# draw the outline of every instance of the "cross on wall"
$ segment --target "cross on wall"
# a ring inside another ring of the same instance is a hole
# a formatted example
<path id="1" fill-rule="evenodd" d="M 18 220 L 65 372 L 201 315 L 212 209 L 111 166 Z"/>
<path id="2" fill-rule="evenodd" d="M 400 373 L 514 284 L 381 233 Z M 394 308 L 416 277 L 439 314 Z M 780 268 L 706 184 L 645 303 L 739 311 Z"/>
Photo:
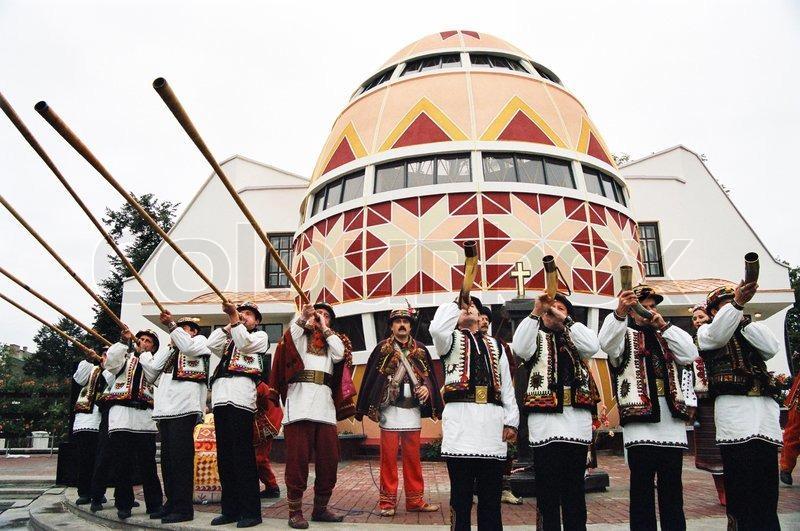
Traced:
<path id="1" fill-rule="evenodd" d="M 515 263 L 515 269 L 510 272 L 509 275 L 516 280 L 517 298 L 525 298 L 525 282 L 527 278 L 532 276 L 531 270 L 524 269 L 523 262 L 519 261 Z"/>

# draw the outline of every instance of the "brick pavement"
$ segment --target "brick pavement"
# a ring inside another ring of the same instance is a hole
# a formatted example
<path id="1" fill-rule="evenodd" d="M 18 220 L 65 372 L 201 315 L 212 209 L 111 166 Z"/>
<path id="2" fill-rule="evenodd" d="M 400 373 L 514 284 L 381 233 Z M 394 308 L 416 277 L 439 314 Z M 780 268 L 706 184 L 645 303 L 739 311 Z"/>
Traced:
<path id="1" fill-rule="evenodd" d="M 400 506 L 397 516 L 383 519 L 377 515 L 378 492 L 373 480 L 377 483 L 379 471 L 377 459 L 372 461 L 348 461 L 340 464 L 339 479 L 331 502 L 335 509 L 349 513 L 347 521 L 389 524 L 448 524 L 449 481 L 444 463 L 423 463 L 428 502 L 441 504 L 443 509 L 435 513 L 405 513 L 401 485 L 399 494 Z M 624 523 L 628 521 L 628 471 L 621 457 L 600 454 L 600 466 L 610 474 L 611 487 L 607 492 L 587 494 L 588 520 L 590 524 L 603 524 Z M 712 478 L 708 473 L 695 469 L 692 456 L 685 456 L 683 478 L 685 491 L 684 500 L 687 519 L 694 520 L 712 517 L 724 517 L 724 508 L 718 504 Z M 55 478 L 56 456 L 35 456 L 28 459 L 7 459 L 0 456 L 0 483 L 33 476 Z M 529 497 L 522 506 L 503 505 L 503 522 L 509 525 L 533 524 L 535 511 L 535 500 Z M 779 513 L 800 513 L 800 471 L 795 476 L 795 487 L 780 486 Z M 263 512 L 264 517 L 283 519 L 289 517 L 285 499 L 263 501 Z M 284 465 L 277 463 L 274 467 L 283 494 L 285 490 L 283 483 Z M 197 506 L 198 511 L 219 512 L 219 505 Z M 313 501 L 313 491 L 309 488 L 304 499 L 309 511 Z M 313 485 L 313 464 L 309 482 Z M 140 487 L 136 495 L 141 497 Z"/>

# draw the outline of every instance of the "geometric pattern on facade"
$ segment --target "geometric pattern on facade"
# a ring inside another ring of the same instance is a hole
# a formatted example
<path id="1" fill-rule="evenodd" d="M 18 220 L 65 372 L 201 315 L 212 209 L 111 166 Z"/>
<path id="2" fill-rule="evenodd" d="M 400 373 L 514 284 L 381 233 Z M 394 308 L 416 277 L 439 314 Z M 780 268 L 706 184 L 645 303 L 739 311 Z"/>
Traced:
<path id="1" fill-rule="evenodd" d="M 315 223 L 296 238 L 293 270 L 304 291 L 308 292 L 312 301 L 323 301 L 334 304 L 358 300 L 427 293 L 458 291 L 463 277 L 463 241 L 472 239 L 479 240 L 481 261 L 474 288 L 478 290 L 514 290 L 516 281 L 507 274 L 520 260 L 533 274 L 526 282 L 526 288 L 536 290 L 545 287 L 541 258 L 552 253 L 573 292 L 613 296 L 619 288 L 613 277 L 620 265 L 629 264 L 640 270 L 638 235 L 634 222 L 622 213 L 602 205 L 577 199 L 544 194 L 508 192 L 463 192 L 414 197 L 382 202 L 349 210 Z"/>

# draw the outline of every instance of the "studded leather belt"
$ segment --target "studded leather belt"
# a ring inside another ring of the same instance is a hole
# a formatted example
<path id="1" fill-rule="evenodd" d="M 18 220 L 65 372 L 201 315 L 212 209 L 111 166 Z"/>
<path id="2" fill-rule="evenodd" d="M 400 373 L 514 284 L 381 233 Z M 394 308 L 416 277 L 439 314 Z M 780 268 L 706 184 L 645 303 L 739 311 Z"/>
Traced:
<path id="1" fill-rule="evenodd" d="M 319 385 L 330 385 L 332 375 L 323 371 L 307 370 L 303 370 L 295 374 L 291 380 L 291 383 L 313 383 Z"/>
<path id="2" fill-rule="evenodd" d="M 656 382 L 657 394 L 659 396 L 666 396 L 666 385 L 664 380 L 660 378 L 658 378 L 654 381 Z"/>
<path id="3" fill-rule="evenodd" d="M 563 390 L 563 405 L 566 406 L 571 406 L 572 404 L 572 389 L 567 387 L 566 386 Z"/>

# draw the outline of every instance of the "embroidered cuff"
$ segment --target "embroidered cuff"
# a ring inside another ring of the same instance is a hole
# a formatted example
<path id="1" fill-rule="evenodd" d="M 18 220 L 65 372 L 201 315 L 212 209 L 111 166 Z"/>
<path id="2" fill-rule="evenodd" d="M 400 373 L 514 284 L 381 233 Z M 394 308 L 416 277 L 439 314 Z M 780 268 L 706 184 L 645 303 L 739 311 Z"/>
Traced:
<path id="1" fill-rule="evenodd" d="M 538 322 L 541 322 L 541 320 L 540 316 L 535 315 L 531 312 L 528 317 Z"/>
<path id="2" fill-rule="evenodd" d="M 621 322 L 626 320 L 628 318 L 625 316 L 619 316 L 617 313 L 616 309 L 612 312 L 616 320 L 621 321 Z"/>
<path id="3" fill-rule="evenodd" d="M 574 321 L 571 317 L 567 316 L 564 321 L 563 324 L 566 328 L 569 328 L 576 323 Z"/>
<path id="4" fill-rule="evenodd" d="M 308 320 L 301 318 L 303 317 L 298 317 L 298 320 L 297 318 L 296 323 L 299 327 L 304 328 L 306 327 L 307 321 Z"/>
<path id="5" fill-rule="evenodd" d="M 658 332 L 663 335 L 663 333 L 669 329 L 672 325 L 672 323 L 668 322 L 665 326 L 659 329 Z"/>
<path id="6" fill-rule="evenodd" d="M 737 310 L 742 311 L 744 310 L 744 306 L 737 303 L 735 299 L 734 298 L 731 302 L 732 306 L 737 309 Z"/>
<path id="7" fill-rule="evenodd" d="M 171 321 L 168 325 L 168 330 L 170 333 L 176 329 L 177 327 L 177 325 L 175 321 Z"/>
<path id="8" fill-rule="evenodd" d="M 336 333 L 332 330 L 333 329 L 328 328 L 323 331 L 323 334 L 326 339 L 330 337 Z"/>

